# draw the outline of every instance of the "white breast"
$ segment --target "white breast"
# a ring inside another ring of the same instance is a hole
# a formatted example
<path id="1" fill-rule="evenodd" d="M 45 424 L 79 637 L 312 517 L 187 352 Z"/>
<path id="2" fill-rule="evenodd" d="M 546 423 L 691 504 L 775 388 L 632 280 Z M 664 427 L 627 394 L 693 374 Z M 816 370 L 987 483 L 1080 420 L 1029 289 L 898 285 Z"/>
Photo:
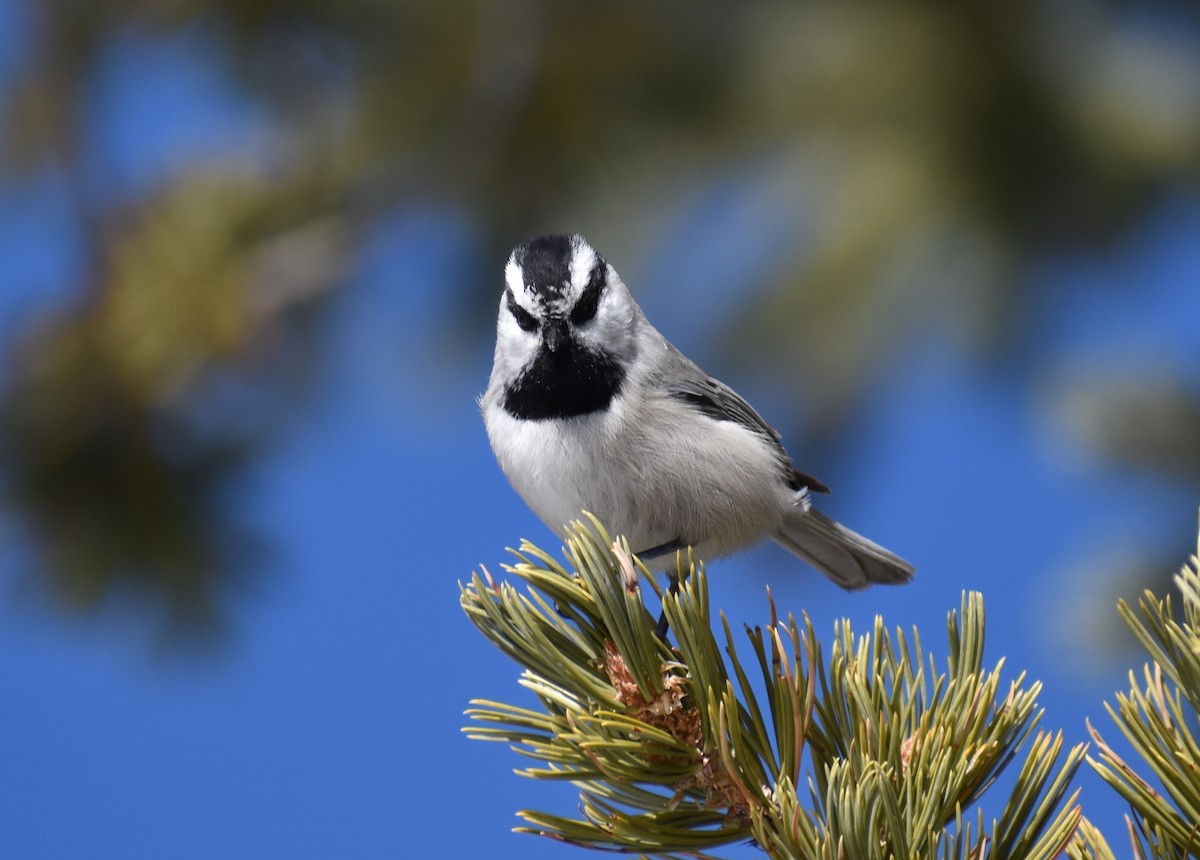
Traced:
<path id="1" fill-rule="evenodd" d="M 485 410 L 485 421 L 490 440 L 498 461 L 510 482 L 529 507 L 558 534 L 563 534 L 564 526 L 588 510 L 608 523 L 615 512 L 611 491 L 606 491 L 601 476 L 608 472 L 602 461 L 609 446 L 603 441 L 611 432 L 606 425 L 612 425 L 611 413 L 601 413 L 568 419 L 533 421 L 515 419 L 496 404 L 489 404 Z"/>
<path id="2" fill-rule="evenodd" d="M 609 410 L 585 416 L 544 421 L 517 421 L 494 402 L 486 403 L 484 412 L 489 438 L 504 473 L 530 508 L 560 536 L 566 523 L 579 518 L 583 509 L 592 512 L 615 534 L 625 535 L 636 552 L 679 539 L 697 546 L 698 556 L 709 559 L 735 551 L 778 532 L 786 511 L 803 500 L 782 481 L 776 452 L 761 436 L 734 422 L 712 420 L 667 395 L 641 389 L 636 397 L 618 396 Z"/>

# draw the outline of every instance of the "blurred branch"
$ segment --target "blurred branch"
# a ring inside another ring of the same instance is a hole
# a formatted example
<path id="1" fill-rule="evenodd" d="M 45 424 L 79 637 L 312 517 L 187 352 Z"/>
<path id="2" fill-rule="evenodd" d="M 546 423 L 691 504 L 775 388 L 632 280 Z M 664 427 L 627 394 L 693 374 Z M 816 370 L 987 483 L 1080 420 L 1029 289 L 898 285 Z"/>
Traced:
<path id="1" fill-rule="evenodd" d="M 1070 380 L 1054 400 L 1053 410 L 1060 415 L 1067 430 L 1097 456 L 1107 461 L 1174 480 L 1200 484 L 1200 390 L 1166 368 L 1145 371 L 1127 370 L 1120 375 L 1101 379 L 1086 375 Z"/>

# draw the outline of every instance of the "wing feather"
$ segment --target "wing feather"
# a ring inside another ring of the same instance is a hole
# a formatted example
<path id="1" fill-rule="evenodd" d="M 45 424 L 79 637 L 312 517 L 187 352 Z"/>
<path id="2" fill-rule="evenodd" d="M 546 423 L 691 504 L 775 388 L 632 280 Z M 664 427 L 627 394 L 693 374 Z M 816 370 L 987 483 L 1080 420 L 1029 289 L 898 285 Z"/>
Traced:
<path id="1" fill-rule="evenodd" d="M 664 380 L 663 387 L 668 396 L 686 403 L 701 413 L 715 420 L 734 422 L 766 437 L 778 450 L 789 472 L 789 483 L 796 489 L 806 488 L 812 492 L 829 493 L 829 488 L 820 481 L 796 468 L 782 443 L 782 438 L 778 431 L 764 420 L 754 408 L 731 388 L 718 380 L 709 376 L 672 346 L 669 347 L 675 359 L 694 369 L 694 373 L 680 374 L 671 379 L 669 383 Z"/>

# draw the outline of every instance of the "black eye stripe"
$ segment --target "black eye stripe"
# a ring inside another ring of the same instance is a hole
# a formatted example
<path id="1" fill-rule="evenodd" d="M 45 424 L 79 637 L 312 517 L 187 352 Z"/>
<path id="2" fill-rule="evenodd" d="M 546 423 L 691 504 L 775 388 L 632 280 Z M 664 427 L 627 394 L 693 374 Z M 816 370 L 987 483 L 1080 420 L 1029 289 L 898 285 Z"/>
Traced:
<path id="1" fill-rule="evenodd" d="M 535 317 L 518 304 L 512 291 L 510 289 L 506 291 L 506 303 L 509 311 L 514 317 L 520 328 L 528 332 L 533 332 L 538 330 L 538 323 Z"/>
<path id="2" fill-rule="evenodd" d="M 597 260 L 591 271 L 588 283 L 584 289 L 580 298 L 571 312 L 571 322 L 576 325 L 582 324 L 594 318 L 598 310 L 599 303 L 607 283 L 606 266 L 602 260 Z"/>

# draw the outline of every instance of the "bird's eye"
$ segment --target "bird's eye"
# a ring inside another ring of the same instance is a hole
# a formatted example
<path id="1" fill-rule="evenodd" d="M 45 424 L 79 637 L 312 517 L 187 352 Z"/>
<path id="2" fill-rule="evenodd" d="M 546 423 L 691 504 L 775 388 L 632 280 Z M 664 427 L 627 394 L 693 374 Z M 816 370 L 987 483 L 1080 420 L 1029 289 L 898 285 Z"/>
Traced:
<path id="1" fill-rule="evenodd" d="M 507 292 L 507 305 L 510 312 L 513 316 L 521 329 L 527 332 L 536 332 L 539 326 L 535 317 L 519 305 L 511 292 Z"/>
<path id="2" fill-rule="evenodd" d="M 601 295 L 601 285 L 594 286 L 590 284 L 572 310 L 570 316 L 571 323 L 578 326 L 591 320 L 596 316 Z"/>

